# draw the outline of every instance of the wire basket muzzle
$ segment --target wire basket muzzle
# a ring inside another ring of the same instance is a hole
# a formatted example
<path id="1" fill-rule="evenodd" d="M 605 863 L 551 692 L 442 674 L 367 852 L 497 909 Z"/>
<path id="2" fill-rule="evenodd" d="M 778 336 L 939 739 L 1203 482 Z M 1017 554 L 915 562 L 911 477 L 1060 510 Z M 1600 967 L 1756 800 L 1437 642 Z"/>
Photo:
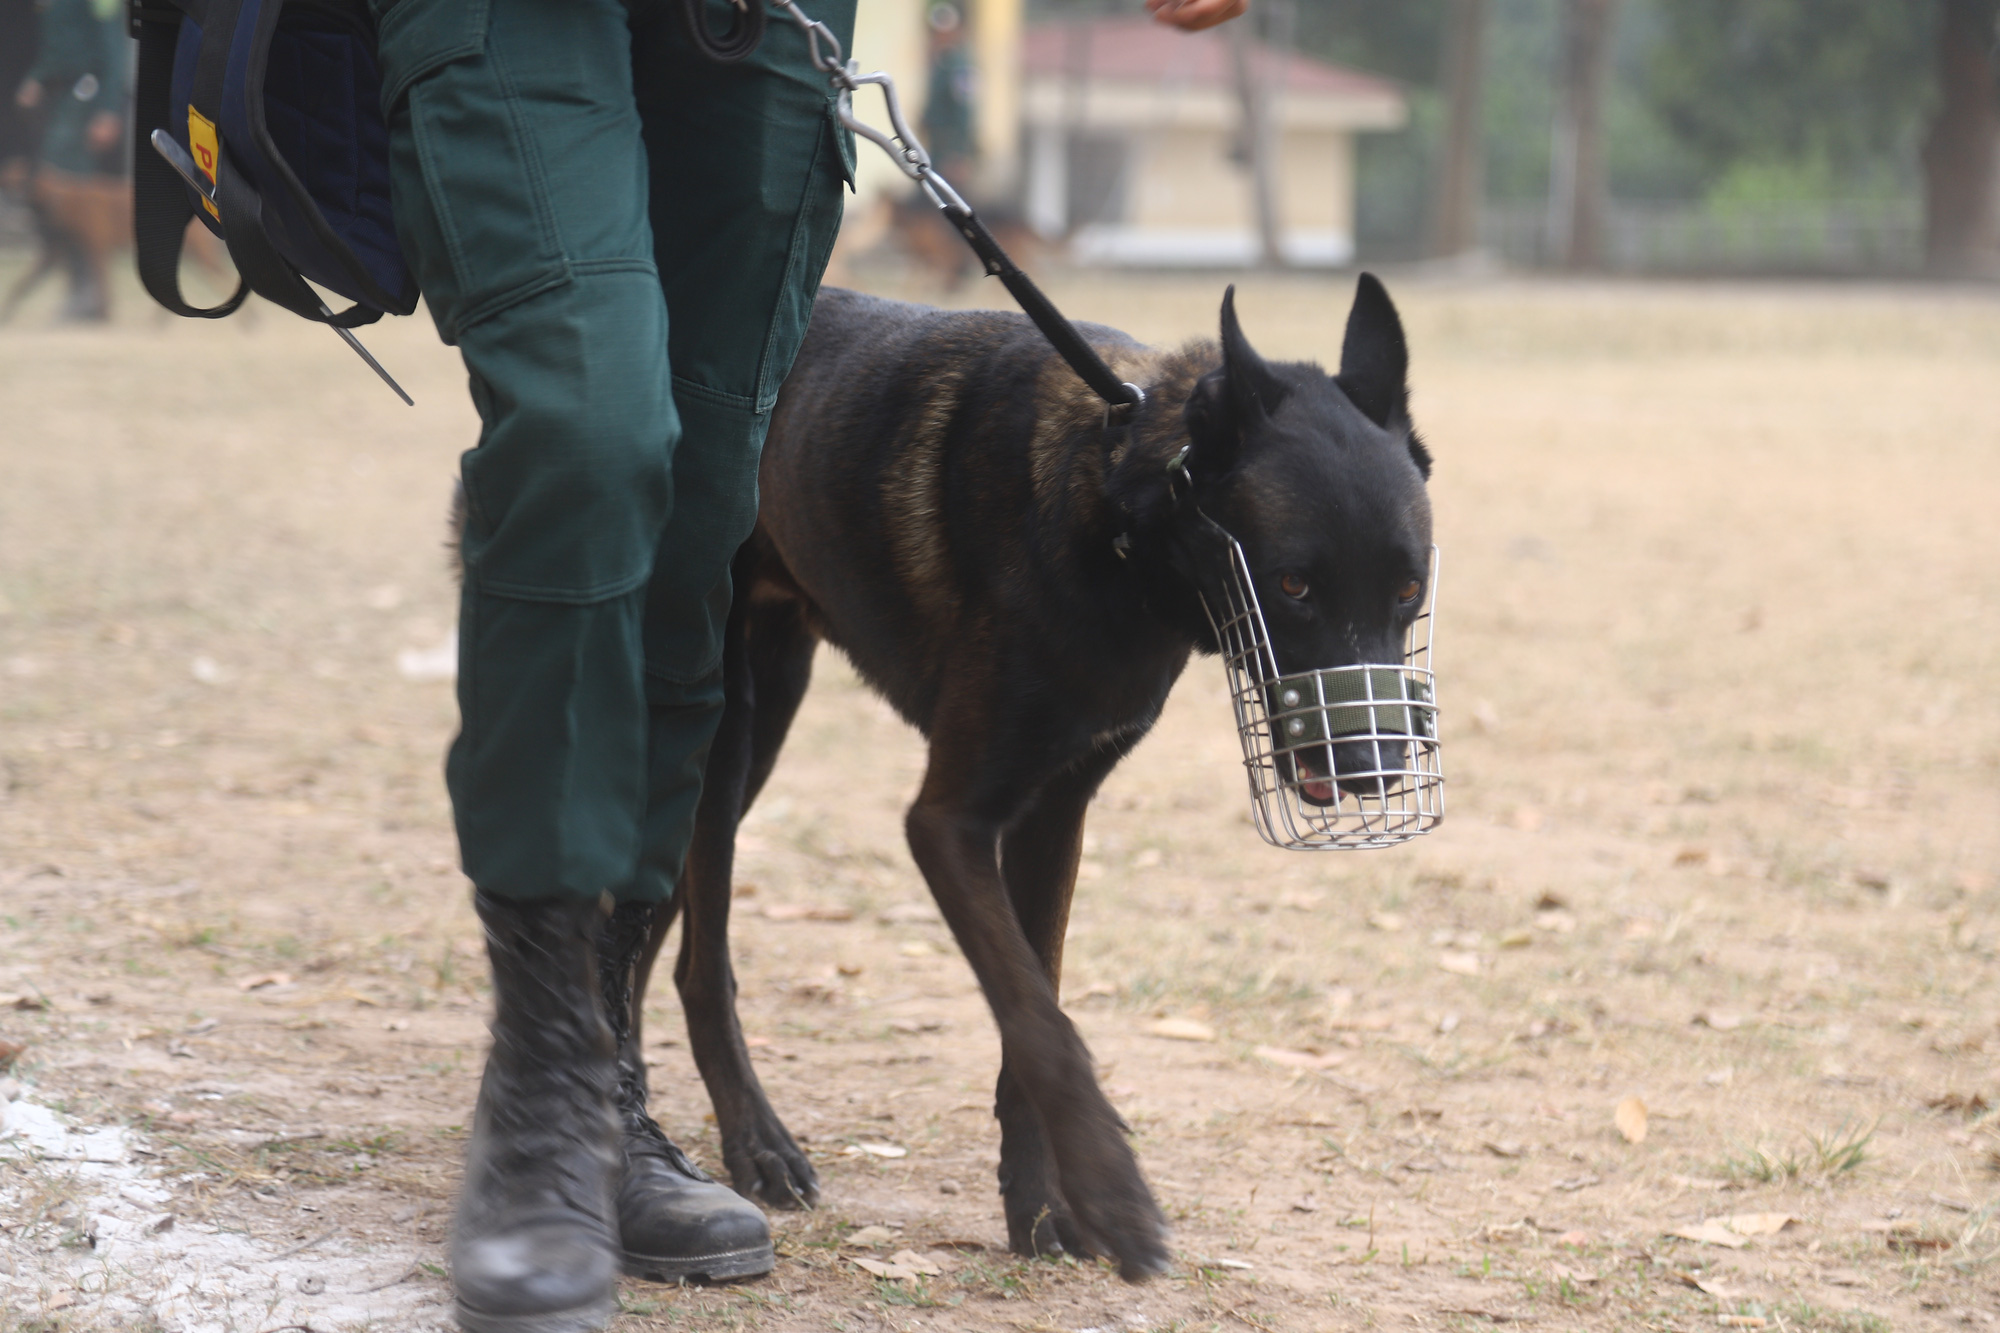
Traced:
<path id="1" fill-rule="evenodd" d="M 1242 547 L 1228 538 L 1227 577 L 1201 580 L 1201 595 L 1223 655 L 1249 783 L 1254 823 L 1267 842 L 1298 850 L 1366 849 L 1394 845 L 1428 832 L 1444 818 L 1443 786 L 1431 650 L 1438 553 L 1433 547 L 1425 604 L 1407 631 L 1401 664 L 1359 664 L 1281 674 Z"/>

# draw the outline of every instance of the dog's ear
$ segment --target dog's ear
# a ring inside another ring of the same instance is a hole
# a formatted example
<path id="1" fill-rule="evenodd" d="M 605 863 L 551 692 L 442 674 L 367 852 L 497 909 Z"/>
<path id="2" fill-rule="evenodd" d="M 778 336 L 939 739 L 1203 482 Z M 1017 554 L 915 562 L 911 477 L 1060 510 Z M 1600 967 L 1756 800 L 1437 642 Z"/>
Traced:
<path id="1" fill-rule="evenodd" d="M 1235 464 L 1245 432 L 1274 413 L 1289 391 L 1244 336 L 1234 308 L 1234 285 L 1226 289 L 1221 308 L 1222 366 L 1199 379 L 1190 395 L 1183 415 L 1194 447 L 1189 457 L 1190 471 L 1201 477 L 1219 476 Z"/>
<path id="2" fill-rule="evenodd" d="M 1383 285 L 1370 273 L 1360 275 L 1344 338 L 1338 382 L 1354 406 L 1378 425 L 1388 427 L 1392 418 L 1406 413 L 1408 352 L 1401 321 Z"/>

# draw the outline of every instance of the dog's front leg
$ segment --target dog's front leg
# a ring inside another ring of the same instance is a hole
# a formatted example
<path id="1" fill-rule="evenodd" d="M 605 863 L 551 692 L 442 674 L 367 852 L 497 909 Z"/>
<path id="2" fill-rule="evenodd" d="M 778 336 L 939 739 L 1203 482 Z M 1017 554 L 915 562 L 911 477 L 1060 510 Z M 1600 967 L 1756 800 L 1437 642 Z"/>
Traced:
<path id="1" fill-rule="evenodd" d="M 983 727 L 964 732 L 946 726 L 934 728 L 926 781 L 905 825 L 913 854 L 987 999 L 1000 1030 L 1005 1066 L 1044 1126 L 1060 1197 L 1068 1199 L 1076 1240 L 1084 1252 L 1114 1257 L 1127 1280 L 1138 1280 L 1166 1269 L 1165 1222 L 1140 1173 L 1120 1119 L 1097 1086 L 1088 1049 L 1059 1004 L 1044 963 L 1022 928 L 999 871 L 999 836 L 1007 817 L 997 807 L 992 745 Z"/>
<path id="2" fill-rule="evenodd" d="M 1000 869 L 1017 919 L 1056 995 L 1060 997 L 1063 948 L 1081 849 L 1085 813 L 1097 787 L 1129 748 L 1093 750 L 1079 766 L 1059 773 L 1038 792 L 1028 810 L 1007 829 L 1000 841 Z M 1004 1058 L 995 1093 L 995 1113 L 1002 1135 L 999 1173 L 1011 1248 L 1021 1254 L 1044 1255 L 1083 1248 L 1062 1190 L 1042 1119 Z"/>
<path id="3" fill-rule="evenodd" d="M 737 597 L 725 636 L 725 707 L 709 754 L 687 865 L 679 893 L 685 921 L 675 979 L 685 1013 L 691 1049 L 711 1097 L 727 1169 L 737 1191 L 778 1208 L 813 1206 L 819 1195 L 818 1177 L 808 1158 L 773 1110 L 751 1063 L 736 1009 L 737 988 L 728 943 L 735 835 L 744 811 L 771 765 L 759 752 L 758 712 L 766 706 L 783 721 L 764 728 L 763 742 L 774 751 L 804 689 L 813 643 L 799 636 L 772 641 L 790 658 L 804 657 L 787 676 L 796 687 L 766 700 L 758 695 L 746 597 Z"/>

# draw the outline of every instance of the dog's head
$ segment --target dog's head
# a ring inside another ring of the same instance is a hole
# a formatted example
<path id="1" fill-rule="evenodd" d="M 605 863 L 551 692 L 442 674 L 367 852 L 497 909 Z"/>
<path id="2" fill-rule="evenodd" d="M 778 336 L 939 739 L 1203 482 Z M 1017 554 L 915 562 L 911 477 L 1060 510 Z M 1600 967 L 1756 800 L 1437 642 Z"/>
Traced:
<path id="1" fill-rule="evenodd" d="M 1254 350 L 1238 322 L 1231 288 L 1221 308 L 1222 365 L 1197 381 L 1183 411 L 1190 445 L 1186 460 L 1195 504 L 1241 544 L 1281 675 L 1367 664 L 1402 666 L 1410 627 L 1427 600 L 1433 522 L 1425 484 L 1432 462 L 1408 415 L 1406 342 L 1398 315 L 1380 281 L 1363 274 L 1349 315 L 1338 374 L 1329 375 L 1315 363 L 1268 362 Z M 1395 741 L 1340 742 L 1335 732 L 1331 769 L 1341 775 L 1401 769 L 1404 745 Z M 1324 745 L 1279 756 L 1309 802 L 1329 805 L 1335 798 Z"/>

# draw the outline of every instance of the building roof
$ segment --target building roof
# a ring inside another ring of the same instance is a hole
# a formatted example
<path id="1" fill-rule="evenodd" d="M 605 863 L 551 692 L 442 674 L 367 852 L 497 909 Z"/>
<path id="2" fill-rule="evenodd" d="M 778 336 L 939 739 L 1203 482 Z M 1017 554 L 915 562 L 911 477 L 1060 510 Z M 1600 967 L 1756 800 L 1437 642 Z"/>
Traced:
<path id="1" fill-rule="evenodd" d="M 1089 80 L 1175 84 L 1189 89 L 1232 88 L 1234 81 L 1233 60 L 1227 26 L 1190 34 L 1147 18 L 1120 16 L 1085 21 L 1036 24 L 1025 31 L 1022 51 L 1023 71 L 1029 77 L 1074 77 L 1073 62 L 1082 57 L 1084 73 Z M 1392 100 L 1400 106 L 1401 90 L 1392 80 L 1254 43 L 1251 48 L 1252 75 L 1281 87 L 1285 92 Z"/>

